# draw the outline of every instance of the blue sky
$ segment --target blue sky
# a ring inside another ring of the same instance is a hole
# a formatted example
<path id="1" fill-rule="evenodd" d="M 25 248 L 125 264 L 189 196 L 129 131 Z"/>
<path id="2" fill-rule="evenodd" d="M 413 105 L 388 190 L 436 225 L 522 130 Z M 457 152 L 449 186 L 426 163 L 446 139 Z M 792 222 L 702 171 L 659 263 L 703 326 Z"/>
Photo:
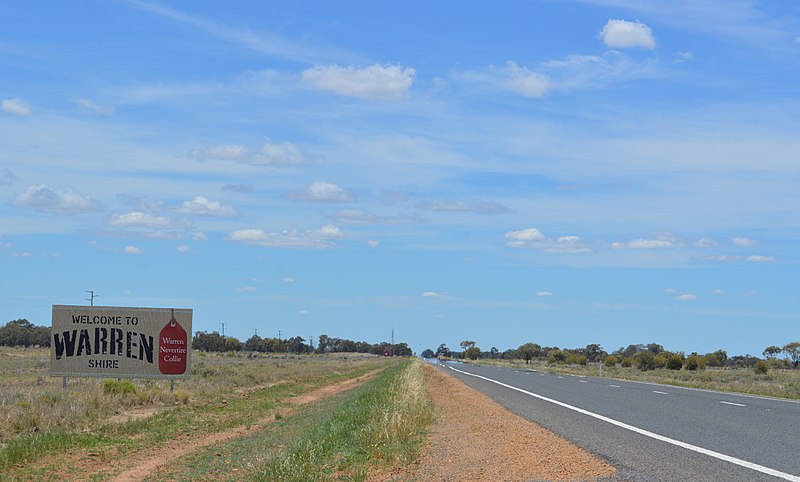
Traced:
<path id="1" fill-rule="evenodd" d="M 233 336 L 327 335 L 377 342 L 394 335 L 417 351 L 474 339 L 482 349 L 515 347 L 527 341 L 566 348 L 598 343 L 610 351 L 627 344 L 656 342 L 678 351 L 753 353 L 800 338 L 797 241 L 800 237 L 800 9 L 796 2 L 729 0 L 600 0 L 477 2 L 130 2 L 5 2 L 0 13 L 0 322 L 23 318 L 49 325 L 51 304 L 83 304 L 90 289 L 102 305 L 194 308 L 194 330 L 224 330 Z"/>

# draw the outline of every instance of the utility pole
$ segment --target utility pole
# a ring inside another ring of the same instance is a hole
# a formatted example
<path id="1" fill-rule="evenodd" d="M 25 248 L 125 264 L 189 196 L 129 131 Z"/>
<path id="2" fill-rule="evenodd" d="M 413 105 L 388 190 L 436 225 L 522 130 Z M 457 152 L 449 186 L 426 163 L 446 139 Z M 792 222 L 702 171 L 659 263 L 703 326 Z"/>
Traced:
<path id="1" fill-rule="evenodd" d="M 256 329 L 258 328 L 254 329 L 254 336 L 256 336 L 257 338 L 258 334 L 258 329 Z"/>
<path id="2" fill-rule="evenodd" d="M 94 298 L 98 297 L 100 295 L 95 295 L 94 291 L 90 290 L 85 291 L 90 294 L 90 297 L 85 300 L 90 301 L 90 306 L 93 306 L 93 302 Z"/>
<path id="3" fill-rule="evenodd" d="M 313 348 L 313 336 L 310 336 L 309 339 L 309 345 L 312 350 L 313 350 L 314 346 Z"/>
<path id="4" fill-rule="evenodd" d="M 395 343 L 394 336 L 394 329 L 392 326 L 391 335 L 391 343 L 393 347 Z"/>
<path id="5" fill-rule="evenodd" d="M 222 324 L 221 322 L 222 332 L 222 337 L 224 340 L 225 336 L 225 325 L 227 325 L 223 322 Z"/>
<path id="6" fill-rule="evenodd" d="M 278 333 L 278 337 L 279 341 L 282 341 L 281 336 L 281 332 L 279 329 Z"/>

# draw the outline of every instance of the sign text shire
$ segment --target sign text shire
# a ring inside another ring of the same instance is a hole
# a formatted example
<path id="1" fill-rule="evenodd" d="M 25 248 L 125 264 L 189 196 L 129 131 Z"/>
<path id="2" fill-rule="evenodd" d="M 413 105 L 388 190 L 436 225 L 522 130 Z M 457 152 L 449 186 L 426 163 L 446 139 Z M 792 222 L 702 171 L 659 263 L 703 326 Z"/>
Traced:
<path id="1" fill-rule="evenodd" d="M 130 308 L 121 307 L 52 305 L 52 318 L 50 374 L 55 376 L 133 378 L 186 378 L 190 371 L 190 348 L 192 328 L 192 309 Z"/>

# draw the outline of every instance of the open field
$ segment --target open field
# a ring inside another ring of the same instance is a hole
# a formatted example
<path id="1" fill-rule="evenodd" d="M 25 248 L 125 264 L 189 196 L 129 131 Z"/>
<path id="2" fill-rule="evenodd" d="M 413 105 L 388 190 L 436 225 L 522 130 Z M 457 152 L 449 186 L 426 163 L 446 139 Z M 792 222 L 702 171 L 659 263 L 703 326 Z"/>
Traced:
<path id="1" fill-rule="evenodd" d="M 695 388 L 733 392 L 793 399 L 800 399 L 800 370 L 780 369 L 772 369 L 766 374 L 756 374 L 753 369 L 707 368 L 703 370 L 676 370 L 660 369 L 643 371 L 635 367 L 600 367 L 599 364 L 577 365 L 551 364 L 542 360 L 532 360 L 527 366 L 524 360 L 483 359 L 469 362 L 481 364 L 517 367 L 552 373 L 588 376 L 598 376 L 628 380 L 640 381 Z"/>
<path id="2" fill-rule="evenodd" d="M 307 405 L 357 385 L 348 382 L 360 377 L 382 393 L 389 393 L 387 386 L 407 378 L 407 360 L 358 355 L 261 357 L 195 354 L 192 378 L 178 382 L 174 393 L 169 392 L 167 382 L 147 380 L 70 379 L 66 389 L 61 388 L 61 378 L 46 377 L 47 350 L 3 349 L 0 353 L 0 469 L 6 477 L 16 480 L 45 479 L 106 479 L 127 469 L 125 460 L 136 460 L 137 456 L 177 441 L 183 446 L 203 437 L 224 434 L 218 442 L 255 433 L 267 423 L 281 422 L 301 440 L 306 436 L 301 417 L 295 418 Z M 352 400 L 347 402 L 327 401 L 316 410 L 318 419 L 324 419 L 345 406 L 358 407 Z M 281 460 L 284 453 L 293 453 L 286 436 L 278 450 L 272 449 L 263 460 Z M 413 430 L 419 431 L 426 422 L 424 406 L 406 404 L 423 414 Z M 368 412 L 401 414 L 396 408 Z M 419 400 L 428 400 L 418 389 L 416 396 Z M 391 445 L 397 442 L 390 437 L 382 440 Z M 415 393 L 405 385 L 404 394 Z M 354 470 L 367 471 L 354 463 Z M 413 437 L 403 434 L 403 439 L 413 441 Z"/>

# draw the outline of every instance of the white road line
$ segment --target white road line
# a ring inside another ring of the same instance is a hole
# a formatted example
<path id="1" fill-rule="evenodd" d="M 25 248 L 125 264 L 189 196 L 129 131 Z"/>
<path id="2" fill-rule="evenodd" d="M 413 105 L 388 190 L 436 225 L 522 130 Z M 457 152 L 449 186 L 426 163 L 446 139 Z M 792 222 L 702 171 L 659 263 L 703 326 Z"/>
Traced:
<path id="1" fill-rule="evenodd" d="M 563 376 L 558 376 L 557 378 L 561 379 L 565 378 Z"/>
<path id="2" fill-rule="evenodd" d="M 653 390 L 652 392 L 658 394 L 666 395 L 668 394 L 667 392 L 657 391 Z"/>
<path id="3" fill-rule="evenodd" d="M 449 368 L 459 373 L 488 381 L 533 397 L 577 412 L 600 420 L 630 431 L 689 450 L 753 470 L 793 482 L 800 482 L 800 477 L 730 456 L 663 436 L 590 411 L 561 402 L 496 380 L 456 369 L 451 366 Z"/>
<path id="4" fill-rule="evenodd" d="M 734 406 L 745 407 L 748 405 L 737 403 L 724 401 L 720 401 L 721 404 L 731 405 Z"/>
<path id="5" fill-rule="evenodd" d="M 622 388 L 618 385 L 608 385 L 611 387 L 618 388 Z"/>
<path id="6" fill-rule="evenodd" d="M 579 380 L 579 382 L 584 383 L 589 383 L 585 380 Z"/>

